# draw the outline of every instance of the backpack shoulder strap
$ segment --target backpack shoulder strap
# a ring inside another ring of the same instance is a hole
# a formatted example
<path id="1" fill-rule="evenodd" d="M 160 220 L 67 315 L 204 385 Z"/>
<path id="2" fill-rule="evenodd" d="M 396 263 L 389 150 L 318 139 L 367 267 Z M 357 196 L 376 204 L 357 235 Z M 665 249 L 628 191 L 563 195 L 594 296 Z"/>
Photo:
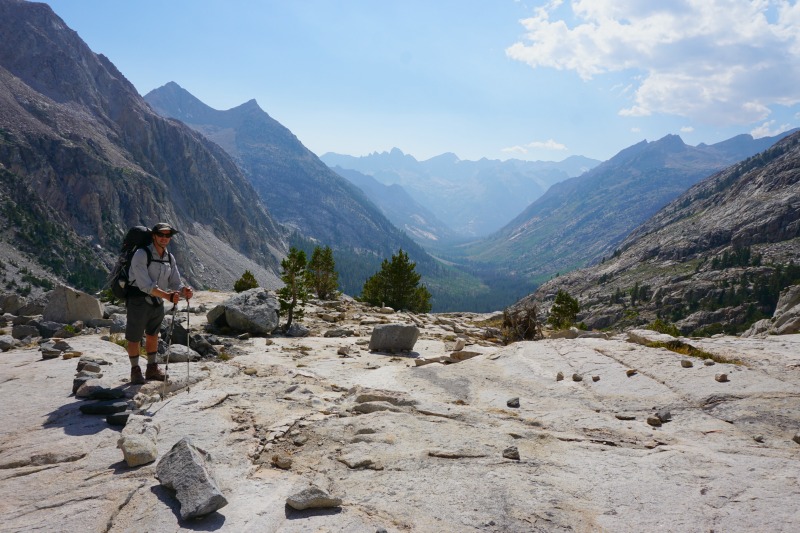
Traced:
<path id="1" fill-rule="evenodd" d="M 147 257 L 147 266 L 149 267 L 153 260 L 152 256 L 152 252 L 150 250 L 149 246 L 147 246 L 143 247 Z"/>

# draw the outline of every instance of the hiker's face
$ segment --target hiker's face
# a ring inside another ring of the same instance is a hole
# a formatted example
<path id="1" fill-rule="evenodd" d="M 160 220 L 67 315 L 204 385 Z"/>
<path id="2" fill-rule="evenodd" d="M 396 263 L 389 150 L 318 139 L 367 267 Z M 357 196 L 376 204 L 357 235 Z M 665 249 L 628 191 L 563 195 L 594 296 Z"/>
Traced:
<path id="1" fill-rule="evenodd" d="M 157 240 L 158 244 L 162 246 L 166 246 L 169 242 L 171 238 L 172 235 L 170 233 L 156 232 L 154 235 Z"/>

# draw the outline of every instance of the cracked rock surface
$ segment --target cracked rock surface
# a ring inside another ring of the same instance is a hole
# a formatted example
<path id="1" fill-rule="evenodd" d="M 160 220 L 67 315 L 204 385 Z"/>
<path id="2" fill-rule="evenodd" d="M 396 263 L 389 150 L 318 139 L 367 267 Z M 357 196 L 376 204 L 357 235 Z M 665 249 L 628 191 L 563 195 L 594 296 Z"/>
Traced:
<path id="1" fill-rule="evenodd" d="M 118 389 L 160 427 L 156 443 L 160 459 L 184 436 L 206 452 L 218 487 L 229 504 L 199 521 L 182 521 L 178 501 L 155 477 L 156 462 L 129 468 L 116 444 L 121 432 L 102 417 L 80 413 L 81 399 L 71 394 L 77 360 L 42 359 L 38 346 L 15 347 L 0 356 L 0 497 L 1 531 L 57 530 L 112 531 L 378 531 L 466 532 L 593 531 L 791 531 L 800 520 L 796 503 L 800 498 L 800 443 L 800 335 L 771 336 L 763 339 L 726 337 L 690 340 L 694 346 L 729 362 L 706 366 L 702 360 L 630 342 L 627 337 L 559 339 L 501 345 L 484 339 L 483 314 L 427 315 L 385 314 L 352 302 L 309 304 L 304 322 L 310 336 L 237 339 L 228 357 L 170 365 L 171 383 L 131 386 L 125 350 L 96 333 L 70 338 L 73 349 L 104 361 L 102 385 Z M 370 329 L 380 323 L 416 324 L 421 331 L 413 351 L 391 354 L 368 351 Z M 312 485 L 339 507 L 294 509 L 286 502 Z M 460 339 L 475 356 L 459 361 L 450 358 Z M 225 294 L 201 293 L 195 299 L 210 308 Z M 325 337 L 325 331 L 347 327 L 353 336 Z M 601 377 L 578 381 L 553 379 L 558 374 Z M 203 328 L 201 313 L 191 318 L 192 330 Z M 647 423 L 652 416 L 667 418 L 658 428 Z M 417 367 L 416 358 L 443 360 Z M 318 316 L 336 311 L 335 324 Z M 509 398 L 519 398 L 519 407 L 508 407 Z M 714 380 L 721 373 L 729 375 L 727 383 Z"/>

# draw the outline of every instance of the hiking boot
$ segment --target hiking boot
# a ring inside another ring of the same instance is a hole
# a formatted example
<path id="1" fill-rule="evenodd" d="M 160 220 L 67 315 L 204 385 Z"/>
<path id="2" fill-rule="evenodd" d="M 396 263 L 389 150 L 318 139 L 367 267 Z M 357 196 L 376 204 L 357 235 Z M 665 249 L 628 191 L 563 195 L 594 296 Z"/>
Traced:
<path id="1" fill-rule="evenodd" d="M 131 366 L 130 384 L 135 385 L 140 385 L 145 383 L 145 379 L 142 373 L 140 366 Z"/>
<path id="2" fill-rule="evenodd" d="M 145 374 L 145 378 L 148 380 L 165 381 L 166 375 L 162 372 L 161 372 L 156 363 L 148 363 L 146 369 Z"/>

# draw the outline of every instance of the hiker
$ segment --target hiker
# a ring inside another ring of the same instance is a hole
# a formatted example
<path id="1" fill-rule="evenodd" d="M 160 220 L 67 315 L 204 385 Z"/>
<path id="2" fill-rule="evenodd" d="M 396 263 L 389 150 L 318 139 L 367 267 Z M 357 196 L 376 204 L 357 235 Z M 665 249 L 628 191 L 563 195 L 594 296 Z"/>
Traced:
<path id="1" fill-rule="evenodd" d="M 131 364 L 131 384 L 144 384 L 146 380 L 164 381 L 167 377 L 158 367 L 156 360 L 158 345 L 158 333 L 165 314 L 164 299 L 176 305 L 182 296 L 188 300 L 194 295 L 191 287 L 183 284 L 174 257 L 167 249 L 170 239 L 179 232 L 167 223 L 159 222 L 151 229 L 152 243 L 147 246 L 151 256 L 148 263 L 148 250 L 141 248 L 136 251 L 131 260 L 129 279 L 132 289 L 127 298 L 127 322 L 125 338 L 128 342 L 127 349 Z M 147 357 L 147 366 L 143 377 L 139 362 L 140 344 L 144 335 Z"/>

